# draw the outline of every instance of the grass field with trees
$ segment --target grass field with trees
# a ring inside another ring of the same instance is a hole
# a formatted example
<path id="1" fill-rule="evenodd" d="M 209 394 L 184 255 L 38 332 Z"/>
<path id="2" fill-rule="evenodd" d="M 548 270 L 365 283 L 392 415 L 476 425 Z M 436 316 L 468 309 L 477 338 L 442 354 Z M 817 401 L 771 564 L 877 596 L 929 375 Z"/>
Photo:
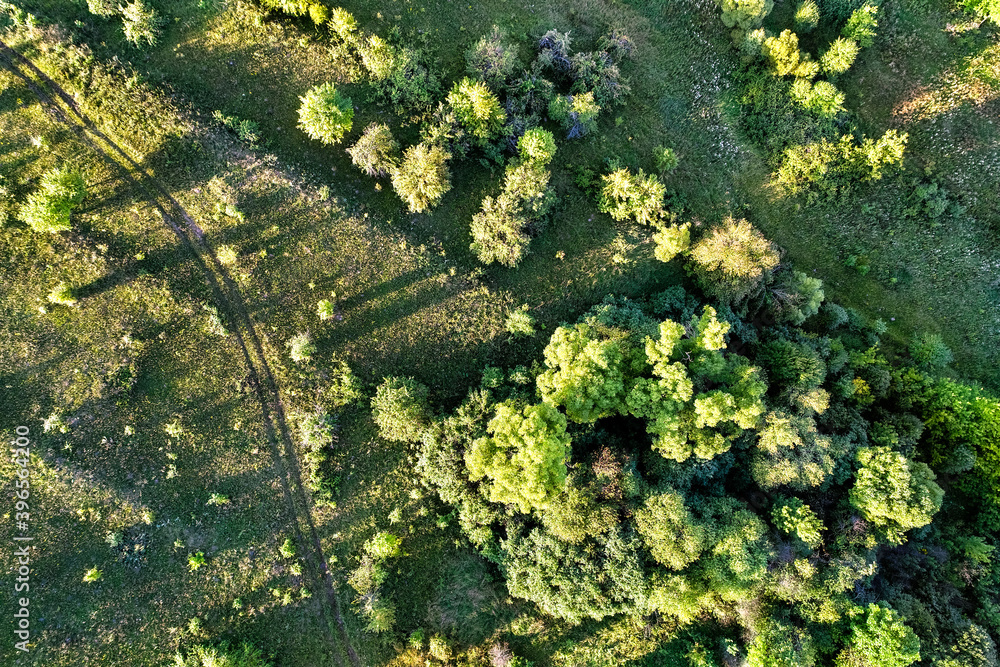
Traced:
<path id="1" fill-rule="evenodd" d="M 0 429 L 12 446 L 0 469 L 8 497 L 0 539 L 32 535 L 30 641 L 16 648 L 16 559 L 6 565 L 3 665 L 475 666 L 872 666 L 985 667 L 996 664 L 1000 622 L 1000 160 L 1000 6 L 993 0 L 589 0 L 460 2 L 456 0 L 2 0 L 0 7 Z"/>

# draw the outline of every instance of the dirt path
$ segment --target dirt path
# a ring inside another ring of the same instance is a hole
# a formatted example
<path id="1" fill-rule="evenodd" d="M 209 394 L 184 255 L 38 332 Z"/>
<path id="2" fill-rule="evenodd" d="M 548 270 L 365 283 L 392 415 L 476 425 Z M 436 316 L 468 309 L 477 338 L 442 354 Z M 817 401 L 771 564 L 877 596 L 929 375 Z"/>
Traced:
<path id="1" fill-rule="evenodd" d="M 333 581 L 312 516 L 310 498 L 301 481 L 301 470 L 277 385 L 242 295 L 195 221 L 159 181 L 138 164 L 118 145 L 85 116 L 68 93 L 24 56 L 0 40 L 0 63 L 23 81 L 57 120 L 73 128 L 79 138 L 119 172 L 127 183 L 141 191 L 184 246 L 188 248 L 211 288 L 216 307 L 234 324 L 233 334 L 241 350 L 250 380 L 261 407 L 264 428 L 276 468 L 282 472 L 281 481 L 287 503 L 296 521 L 294 526 L 297 540 L 303 547 L 310 573 L 326 594 L 324 631 L 331 646 L 338 647 L 347 655 L 352 667 L 360 667 L 360 660 L 348 637 Z M 340 650 L 334 650 L 333 655 L 338 665 L 345 664 Z M 337 642 L 330 626 L 336 626 Z"/>

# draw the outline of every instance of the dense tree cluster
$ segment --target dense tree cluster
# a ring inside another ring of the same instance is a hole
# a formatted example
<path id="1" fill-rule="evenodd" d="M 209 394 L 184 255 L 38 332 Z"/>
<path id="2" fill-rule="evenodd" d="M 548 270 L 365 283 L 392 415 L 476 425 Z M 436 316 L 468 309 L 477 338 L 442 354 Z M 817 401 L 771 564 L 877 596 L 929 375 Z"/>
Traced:
<path id="1" fill-rule="evenodd" d="M 732 244 L 706 237 L 721 261 L 693 273 L 719 304 L 702 303 L 677 286 L 645 302 L 610 297 L 578 320 L 553 331 L 541 364 L 504 373 L 494 370 L 453 414 L 415 420 L 409 438 L 420 441 L 419 469 L 423 480 L 457 511 L 462 532 L 486 557 L 497 564 L 512 595 L 534 601 L 543 612 L 574 622 L 624 614 L 638 617 L 659 614 L 682 625 L 739 621 L 739 641 L 704 642 L 679 665 L 721 664 L 722 655 L 741 655 L 748 665 L 911 665 L 921 658 L 959 666 L 996 651 L 988 628 L 998 629 L 991 600 L 998 590 L 983 530 L 992 529 L 999 514 L 988 506 L 970 516 L 970 534 L 961 536 L 938 516 L 967 510 L 948 502 L 939 476 L 960 474 L 957 499 L 986 496 L 995 468 L 972 468 L 979 455 L 993 456 L 1000 404 L 927 375 L 915 365 L 891 366 L 880 345 L 884 325 L 835 304 L 823 304 L 822 284 L 794 270 L 775 270 L 778 251 L 748 230 L 736 234 Z M 969 456 L 940 447 L 944 443 L 973 442 Z M 928 574 L 924 581 L 898 572 L 913 566 Z M 987 417 L 972 427 L 969 412 Z"/>

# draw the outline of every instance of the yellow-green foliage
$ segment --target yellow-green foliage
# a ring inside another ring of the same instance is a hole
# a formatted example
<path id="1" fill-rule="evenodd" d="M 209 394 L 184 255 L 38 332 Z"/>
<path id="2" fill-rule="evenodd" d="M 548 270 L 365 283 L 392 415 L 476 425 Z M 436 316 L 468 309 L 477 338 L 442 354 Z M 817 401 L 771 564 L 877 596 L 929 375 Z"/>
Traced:
<path id="1" fill-rule="evenodd" d="M 83 174 L 78 170 L 64 166 L 50 170 L 42 176 L 39 189 L 29 197 L 19 211 L 19 217 L 35 231 L 42 233 L 54 233 L 71 229 L 70 218 L 72 212 L 86 196 L 87 192 Z"/>
<path id="2" fill-rule="evenodd" d="M 696 274 L 707 293 L 725 302 L 736 302 L 760 291 L 766 281 L 779 262 L 778 248 L 766 238 L 747 221 L 729 218 L 692 246 L 690 257 Z"/>
<path id="3" fill-rule="evenodd" d="M 892 542 L 901 543 L 905 541 L 904 532 L 910 529 L 927 525 L 941 506 L 944 492 L 935 482 L 936 476 L 925 463 L 910 460 L 887 446 L 859 448 L 856 459 L 860 467 L 850 494 L 851 504 L 858 509 L 864 518 L 885 531 L 887 539 Z"/>
<path id="4" fill-rule="evenodd" d="M 622 168 L 601 177 L 603 184 L 599 200 L 600 211 L 607 213 L 617 220 L 631 219 L 642 224 L 653 224 L 662 219 L 665 213 L 663 206 L 665 187 L 658 177 L 652 174 L 647 175 L 641 169 L 636 175 L 626 168 Z"/>
<path id="5" fill-rule="evenodd" d="M 448 95 L 447 100 L 454 110 L 457 118 L 475 140 L 481 143 L 487 142 L 496 137 L 502 128 L 506 115 L 497 97 L 484 83 L 466 78 L 455 83 Z"/>
<path id="6" fill-rule="evenodd" d="M 352 99 L 341 94 L 333 83 L 324 83 L 310 89 L 305 96 L 300 97 L 301 105 L 299 109 L 299 127 L 311 138 L 327 144 L 336 144 L 352 129 L 354 112 Z"/>
<path id="7" fill-rule="evenodd" d="M 409 210 L 414 213 L 425 212 L 437 205 L 441 199 L 451 188 L 451 178 L 447 163 L 450 156 L 440 145 L 422 143 L 411 147 L 406 150 L 400 163 L 391 173 L 393 187 L 402 200 L 407 203 Z"/>
<path id="8" fill-rule="evenodd" d="M 487 426 L 491 437 L 477 439 L 466 454 L 465 460 L 471 480 L 488 479 L 489 497 L 494 502 L 515 504 L 523 512 L 545 507 L 562 488 L 566 479 L 566 460 L 569 454 L 570 437 L 566 433 L 566 418 L 550 403 L 544 402 L 519 409 L 515 404 L 504 403 L 497 406 L 496 413 Z"/>

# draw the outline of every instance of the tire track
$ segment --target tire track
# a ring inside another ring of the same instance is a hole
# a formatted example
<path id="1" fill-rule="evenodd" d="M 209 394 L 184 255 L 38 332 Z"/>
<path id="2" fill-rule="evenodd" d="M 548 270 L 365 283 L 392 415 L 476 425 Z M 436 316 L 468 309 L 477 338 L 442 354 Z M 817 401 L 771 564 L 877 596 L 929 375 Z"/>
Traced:
<path id="1" fill-rule="evenodd" d="M 195 221 L 166 188 L 82 113 L 72 96 L 24 56 L 0 40 L 0 61 L 16 76 L 22 80 L 56 119 L 74 129 L 79 138 L 122 175 L 125 181 L 142 192 L 167 225 L 189 251 L 206 278 L 217 306 L 235 325 L 233 332 L 247 367 L 250 381 L 262 410 L 262 418 L 272 457 L 281 474 L 281 482 L 286 500 L 296 520 L 294 527 L 297 541 L 307 546 L 307 565 L 326 593 L 324 633 L 334 652 L 336 663 L 343 666 L 343 660 L 330 628 L 330 612 L 342 648 L 353 667 L 360 667 L 360 660 L 349 639 L 332 578 L 312 516 L 310 499 L 301 482 L 301 470 L 277 384 L 246 304 L 236 285 Z"/>

